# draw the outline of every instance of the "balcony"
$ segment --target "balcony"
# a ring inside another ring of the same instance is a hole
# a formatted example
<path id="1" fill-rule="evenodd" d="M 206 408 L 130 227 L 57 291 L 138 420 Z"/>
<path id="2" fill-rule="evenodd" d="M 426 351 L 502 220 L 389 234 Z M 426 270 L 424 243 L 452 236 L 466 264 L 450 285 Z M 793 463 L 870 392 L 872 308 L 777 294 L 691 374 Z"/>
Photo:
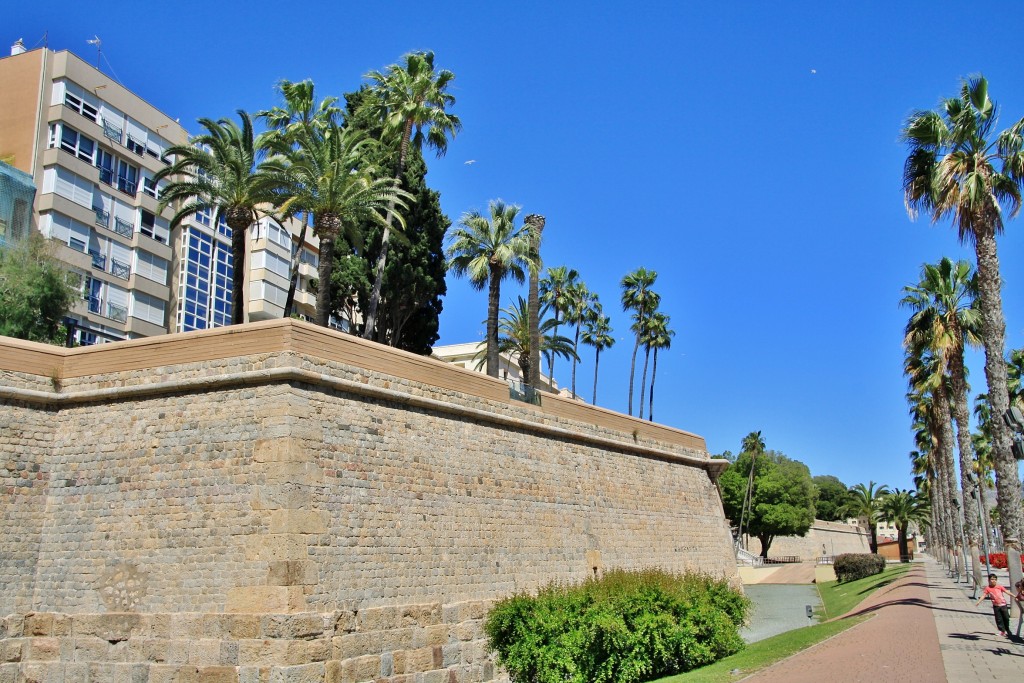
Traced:
<path id="1" fill-rule="evenodd" d="M 130 223 L 120 218 L 115 217 L 114 222 L 114 232 L 131 240 L 134 230 L 134 226 Z"/>
<path id="2" fill-rule="evenodd" d="M 108 302 L 107 305 L 107 317 L 118 322 L 122 323 L 126 322 L 128 310 L 126 307 L 119 306 Z"/>
<path id="3" fill-rule="evenodd" d="M 110 122 L 105 119 L 103 119 L 102 123 L 104 136 L 120 144 L 122 139 L 123 129 Z"/>
<path id="4" fill-rule="evenodd" d="M 115 187 L 119 190 L 134 197 L 137 192 L 137 183 L 122 176 L 119 176 Z"/>
<path id="5" fill-rule="evenodd" d="M 96 225 L 102 227 L 107 228 L 109 225 L 110 216 L 109 212 L 99 207 L 92 207 L 96 217 L 95 220 Z"/>
<path id="6" fill-rule="evenodd" d="M 92 259 L 92 267 L 99 270 L 104 271 L 106 270 L 106 256 L 101 254 L 98 250 L 90 249 L 88 252 Z"/>
<path id="7" fill-rule="evenodd" d="M 130 265 L 122 263 L 114 259 L 111 259 L 111 268 L 110 272 L 114 276 L 127 281 L 130 277 Z"/>

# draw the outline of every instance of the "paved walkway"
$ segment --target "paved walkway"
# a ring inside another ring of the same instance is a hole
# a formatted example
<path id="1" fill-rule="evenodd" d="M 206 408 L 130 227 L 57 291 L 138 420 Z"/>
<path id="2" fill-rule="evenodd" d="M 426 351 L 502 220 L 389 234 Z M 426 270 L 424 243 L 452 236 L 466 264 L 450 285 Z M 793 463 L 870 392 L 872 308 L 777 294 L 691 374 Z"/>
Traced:
<path id="1" fill-rule="evenodd" d="M 955 584 L 936 561 L 925 555 L 905 576 L 880 590 L 851 614 L 871 614 L 872 618 L 832 638 L 743 680 L 753 683 L 817 683 L 825 679 L 831 683 L 895 681 L 902 683 L 971 683 L 975 681 L 1020 680 L 1024 677 L 1024 642 L 1018 638 L 1011 640 L 999 637 L 987 602 L 976 608 L 967 584 Z M 1016 614 L 1011 624 L 1016 628 L 1018 620 Z"/>

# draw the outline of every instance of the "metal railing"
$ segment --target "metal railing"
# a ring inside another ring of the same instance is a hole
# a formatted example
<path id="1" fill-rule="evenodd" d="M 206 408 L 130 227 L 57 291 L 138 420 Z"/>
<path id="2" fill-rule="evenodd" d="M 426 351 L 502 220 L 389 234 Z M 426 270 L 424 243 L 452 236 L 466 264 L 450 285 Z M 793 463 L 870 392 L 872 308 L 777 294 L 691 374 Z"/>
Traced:
<path id="1" fill-rule="evenodd" d="M 107 317 L 121 323 L 126 322 L 128 310 L 126 307 L 119 306 L 108 302 L 107 307 Z"/>
<path id="2" fill-rule="evenodd" d="M 114 222 L 114 232 L 122 236 L 130 239 L 134 231 L 134 227 L 131 223 L 120 218 L 115 217 Z"/>
<path id="3" fill-rule="evenodd" d="M 110 271 L 112 275 L 121 279 L 128 280 L 130 277 L 130 266 L 113 259 L 111 261 L 111 269 Z"/>
<path id="4" fill-rule="evenodd" d="M 88 252 L 92 259 L 92 267 L 104 271 L 106 270 L 106 256 L 103 255 L 96 250 L 90 250 Z"/>
<path id="5" fill-rule="evenodd" d="M 508 380 L 510 394 L 510 398 L 514 400 L 520 401 L 534 405 L 541 405 L 541 392 L 520 381 Z"/>
<path id="6" fill-rule="evenodd" d="M 110 216 L 109 212 L 99 207 L 92 207 L 96 217 L 95 221 L 96 225 L 103 227 L 108 227 Z"/>
<path id="7" fill-rule="evenodd" d="M 123 129 L 111 123 L 104 118 L 102 122 L 104 136 L 119 143 L 121 143 L 123 133 Z"/>

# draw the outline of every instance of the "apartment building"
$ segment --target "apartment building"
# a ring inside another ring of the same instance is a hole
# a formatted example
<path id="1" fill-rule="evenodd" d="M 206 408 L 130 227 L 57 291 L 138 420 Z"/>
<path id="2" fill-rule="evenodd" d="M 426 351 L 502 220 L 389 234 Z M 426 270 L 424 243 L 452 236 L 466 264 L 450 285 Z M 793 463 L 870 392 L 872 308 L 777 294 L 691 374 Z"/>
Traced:
<path id="1" fill-rule="evenodd" d="M 29 175 L 37 189 L 33 213 L 35 228 L 58 245 L 57 254 L 81 279 L 82 300 L 71 313 L 79 343 L 85 344 L 221 326 L 230 323 L 232 270 L 231 231 L 223 221 L 216 225 L 210 212 L 198 212 L 171 230 L 172 206 L 160 211 L 159 200 L 165 182 L 154 182 L 153 175 L 170 163 L 165 152 L 169 146 L 188 142 L 188 133 L 183 126 L 71 52 L 45 49 L 26 51 L 18 42 L 0 62 L 0 90 L 6 97 L 0 112 L 0 159 Z M 302 248 L 306 284 L 318 250 L 315 237 L 298 246 L 299 224 L 284 225 L 265 217 L 252 229 L 247 245 L 248 276 L 244 302 L 249 320 L 283 316 L 293 252 Z M 295 295 L 299 315 L 312 316 L 314 298 L 304 290 Z"/>

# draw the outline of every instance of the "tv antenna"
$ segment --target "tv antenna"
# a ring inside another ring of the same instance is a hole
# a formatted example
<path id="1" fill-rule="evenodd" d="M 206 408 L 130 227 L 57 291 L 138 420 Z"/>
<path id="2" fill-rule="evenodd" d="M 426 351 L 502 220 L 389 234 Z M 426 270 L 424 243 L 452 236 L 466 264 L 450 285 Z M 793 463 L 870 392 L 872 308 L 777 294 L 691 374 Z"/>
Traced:
<path id="1" fill-rule="evenodd" d="M 100 38 L 96 35 L 94 35 L 94 38 L 87 40 L 87 44 L 94 45 L 97 50 L 97 61 L 96 66 L 99 71 L 100 67 L 101 49 L 102 42 Z"/>

